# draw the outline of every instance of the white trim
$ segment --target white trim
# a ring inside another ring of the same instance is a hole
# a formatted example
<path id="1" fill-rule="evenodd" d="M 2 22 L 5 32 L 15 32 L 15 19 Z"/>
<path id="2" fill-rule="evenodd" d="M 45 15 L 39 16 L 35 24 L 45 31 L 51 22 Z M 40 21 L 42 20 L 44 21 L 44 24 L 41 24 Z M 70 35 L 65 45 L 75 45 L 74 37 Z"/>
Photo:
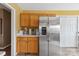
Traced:
<path id="1" fill-rule="evenodd" d="M 78 15 L 77 17 L 77 22 L 76 29 L 77 27 L 76 38 L 76 44 L 78 48 Z"/>
<path id="2" fill-rule="evenodd" d="M 10 44 L 7 45 L 2 47 L 0 47 L 0 49 L 4 49 L 12 45 Z"/>
<path id="3" fill-rule="evenodd" d="M 1 3 L 2 5 L 10 9 L 11 11 L 11 55 L 14 56 L 16 55 L 16 20 L 15 22 L 16 18 L 15 14 L 16 16 L 15 12 L 16 12 L 14 8 L 10 5 L 6 3 Z"/>

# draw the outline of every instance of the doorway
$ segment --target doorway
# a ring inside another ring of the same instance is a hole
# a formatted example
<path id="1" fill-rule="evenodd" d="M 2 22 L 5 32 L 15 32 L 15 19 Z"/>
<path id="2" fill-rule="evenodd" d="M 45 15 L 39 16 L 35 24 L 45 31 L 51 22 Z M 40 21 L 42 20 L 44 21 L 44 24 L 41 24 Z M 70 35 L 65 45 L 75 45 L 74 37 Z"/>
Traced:
<path id="1" fill-rule="evenodd" d="M 3 55 L 7 56 L 11 56 L 11 10 L 10 10 L 4 6 L 2 5 L 0 5 L 0 50 L 1 52 L 5 52 L 5 54 Z"/>
<path id="2" fill-rule="evenodd" d="M 0 3 L 0 5 L 4 7 L 5 9 L 6 7 L 8 11 L 9 10 L 11 14 L 11 20 L 10 18 L 11 22 L 11 29 L 10 27 L 11 33 L 11 40 L 10 38 L 11 42 L 10 40 L 11 44 L 10 43 L 11 47 L 8 49 L 12 50 L 10 51 L 11 55 L 10 53 L 11 56 L 14 55 L 12 56 L 16 55 L 16 42 L 15 44 L 16 40 L 15 41 L 16 37 L 15 34 L 16 36 L 15 31 L 16 27 L 15 24 L 16 26 L 15 15 L 15 9 L 10 5 L 6 3 Z M 7 49 L 6 48 L 6 50 L 7 50 Z"/>

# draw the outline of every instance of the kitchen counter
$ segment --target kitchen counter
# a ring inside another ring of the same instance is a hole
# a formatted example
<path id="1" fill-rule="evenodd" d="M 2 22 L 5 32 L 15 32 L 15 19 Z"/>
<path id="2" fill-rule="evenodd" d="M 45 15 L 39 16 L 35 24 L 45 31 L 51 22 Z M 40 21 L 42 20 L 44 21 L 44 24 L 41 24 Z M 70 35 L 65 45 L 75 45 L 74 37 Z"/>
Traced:
<path id="1" fill-rule="evenodd" d="M 15 37 L 39 37 L 39 35 L 18 35 Z"/>

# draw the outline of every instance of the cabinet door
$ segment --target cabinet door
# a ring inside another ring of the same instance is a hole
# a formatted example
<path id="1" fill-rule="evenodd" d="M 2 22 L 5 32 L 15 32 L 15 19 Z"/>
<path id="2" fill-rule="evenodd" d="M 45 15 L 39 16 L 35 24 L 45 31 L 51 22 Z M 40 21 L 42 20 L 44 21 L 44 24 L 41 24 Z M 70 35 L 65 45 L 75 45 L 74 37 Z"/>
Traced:
<path id="1" fill-rule="evenodd" d="M 30 15 L 30 27 L 39 27 L 39 17 L 35 15 Z"/>
<path id="2" fill-rule="evenodd" d="M 28 40 L 28 52 L 31 53 L 38 53 L 38 37 L 29 37 Z"/>
<path id="3" fill-rule="evenodd" d="M 21 17 L 20 25 L 23 26 L 29 27 L 29 15 L 27 14 L 23 14 L 22 12 Z"/>
<path id="4" fill-rule="evenodd" d="M 20 38 L 18 36 L 16 39 L 16 50 L 17 54 L 20 53 Z"/>
<path id="5" fill-rule="evenodd" d="M 23 53 L 27 53 L 28 51 L 27 52 L 27 47 L 28 41 L 27 43 L 27 38 L 23 37 L 22 36 L 20 41 L 20 45 L 19 49 L 20 47 L 20 52 Z"/>

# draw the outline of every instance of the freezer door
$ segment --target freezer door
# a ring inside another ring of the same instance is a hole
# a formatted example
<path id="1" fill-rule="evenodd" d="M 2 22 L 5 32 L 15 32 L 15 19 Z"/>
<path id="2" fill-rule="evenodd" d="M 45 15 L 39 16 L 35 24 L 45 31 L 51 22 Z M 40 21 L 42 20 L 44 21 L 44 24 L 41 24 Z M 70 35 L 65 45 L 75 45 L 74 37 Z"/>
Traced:
<path id="1" fill-rule="evenodd" d="M 42 23 L 45 24 L 43 23 L 48 23 L 48 16 L 41 16 L 39 17 L 39 21 L 40 25 Z"/>
<path id="2" fill-rule="evenodd" d="M 48 29 L 48 33 L 59 33 L 60 31 L 60 18 L 58 17 L 49 17 L 49 24 Z"/>
<path id="3" fill-rule="evenodd" d="M 49 19 L 49 26 L 52 25 L 59 25 L 60 23 L 60 17 L 57 16 L 57 17 L 50 16 Z"/>
<path id="4" fill-rule="evenodd" d="M 42 56 L 48 56 L 48 40 L 47 42 L 48 37 L 46 36 L 40 36 L 39 43 L 39 55 Z"/>
<path id="5" fill-rule="evenodd" d="M 58 33 L 50 33 L 49 36 L 49 56 L 53 56 L 56 55 L 54 56 L 58 55 L 56 56 L 60 55 L 59 51 L 60 52 L 59 48 L 60 42 L 60 34 Z M 57 51 L 58 51 L 59 52 L 57 52 Z"/>

